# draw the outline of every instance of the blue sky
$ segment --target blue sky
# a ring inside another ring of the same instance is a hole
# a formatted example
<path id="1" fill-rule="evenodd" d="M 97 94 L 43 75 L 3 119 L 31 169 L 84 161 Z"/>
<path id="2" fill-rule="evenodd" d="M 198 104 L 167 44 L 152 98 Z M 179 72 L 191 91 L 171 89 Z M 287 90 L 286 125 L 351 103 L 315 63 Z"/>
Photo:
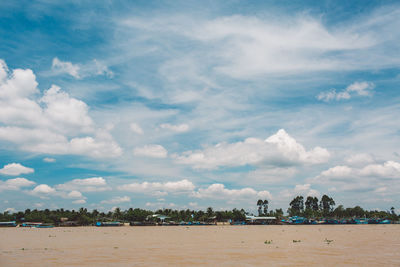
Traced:
<path id="1" fill-rule="evenodd" d="M 0 10 L 0 210 L 22 210 L 28 208 L 80 208 L 108 210 L 114 207 L 169 208 L 202 209 L 212 205 L 215 209 L 242 208 L 254 211 L 257 198 L 269 199 L 271 208 L 286 208 L 295 195 L 332 196 L 338 204 L 384 210 L 399 206 L 400 172 L 400 103 L 398 85 L 400 80 L 399 25 L 400 6 L 394 1 L 351 1 L 339 4 L 334 1 L 97 1 L 95 7 L 91 1 L 47 1 L 1 2 Z"/>

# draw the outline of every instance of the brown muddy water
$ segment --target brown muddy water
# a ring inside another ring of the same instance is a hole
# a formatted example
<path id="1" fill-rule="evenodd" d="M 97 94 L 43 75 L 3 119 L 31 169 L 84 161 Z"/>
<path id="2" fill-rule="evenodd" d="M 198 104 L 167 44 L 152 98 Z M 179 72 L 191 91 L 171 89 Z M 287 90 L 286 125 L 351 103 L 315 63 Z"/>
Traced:
<path id="1" fill-rule="evenodd" d="M 28 228 L 0 228 L 0 266 L 191 266 L 195 265 L 200 266 L 400 266 L 400 225 L 323 225 L 321 226 L 201 226 L 121 227 L 87 227 L 42 229 Z"/>

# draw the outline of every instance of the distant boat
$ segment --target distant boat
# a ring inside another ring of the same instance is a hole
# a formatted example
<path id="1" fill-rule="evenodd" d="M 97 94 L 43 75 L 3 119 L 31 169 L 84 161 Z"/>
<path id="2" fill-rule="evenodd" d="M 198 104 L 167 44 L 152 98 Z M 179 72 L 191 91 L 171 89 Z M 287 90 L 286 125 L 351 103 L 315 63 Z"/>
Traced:
<path id="1" fill-rule="evenodd" d="M 354 218 L 355 224 L 368 224 L 368 219 L 364 218 L 365 219 L 356 218 L 355 220 Z"/>
<path id="2" fill-rule="evenodd" d="M 134 221 L 135 222 L 130 222 L 129 225 L 132 226 L 156 226 L 157 224 L 155 222 L 147 221 L 142 222 Z"/>
<path id="3" fill-rule="evenodd" d="M 50 224 L 40 224 L 35 227 L 36 228 L 53 228 L 54 226 Z"/>
<path id="4" fill-rule="evenodd" d="M 53 228 L 54 226 L 50 224 L 39 222 L 26 222 L 24 223 L 23 223 L 19 226 L 22 227 L 39 228 Z"/>
<path id="5" fill-rule="evenodd" d="M 39 225 L 44 224 L 40 222 L 25 222 L 21 224 L 20 227 L 37 227 Z"/>
<path id="6" fill-rule="evenodd" d="M 10 221 L 6 222 L 0 222 L 0 227 L 16 227 L 17 225 L 15 221 Z"/>
<path id="7" fill-rule="evenodd" d="M 123 226 L 124 224 L 120 222 L 116 221 L 112 222 L 96 222 L 96 226 L 98 227 L 113 226 Z"/>

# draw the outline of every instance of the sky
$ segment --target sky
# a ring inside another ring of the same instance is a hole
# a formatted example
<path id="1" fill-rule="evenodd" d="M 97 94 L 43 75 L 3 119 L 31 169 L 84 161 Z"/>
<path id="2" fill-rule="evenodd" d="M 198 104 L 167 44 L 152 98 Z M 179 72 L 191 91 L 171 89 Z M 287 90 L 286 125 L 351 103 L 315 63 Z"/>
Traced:
<path id="1" fill-rule="evenodd" d="M 97 1 L 41 1 L 1 1 L 0 6 L 0 211 L 15 211 L 27 209 L 87 208 L 108 211 L 114 208 L 177 209 L 205 209 L 211 205 L 215 210 L 237 208 L 255 211 L 257 199 L 268 199 L 272 209 L 279 208 L 286 210 L 291 199 L 298 195 L 320 197 L 325 194 L 346 207 L 359 205 L 368 209 L 388 210 L 393 206 L 400 212 L 400 90 L 400 4 L 396 1 Z"/>

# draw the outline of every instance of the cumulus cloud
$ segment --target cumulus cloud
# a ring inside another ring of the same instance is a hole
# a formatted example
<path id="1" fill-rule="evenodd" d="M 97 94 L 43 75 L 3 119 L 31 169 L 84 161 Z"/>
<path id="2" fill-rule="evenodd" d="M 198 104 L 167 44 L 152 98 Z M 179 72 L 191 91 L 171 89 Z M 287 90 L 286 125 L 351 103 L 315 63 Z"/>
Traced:
<path id="1" fill-rule="evenodd" d="M 18 163 L 11 163 L 6 165 L 1 169 L 0 170 L 0 174 L 6 175 L 15 176 L 22 174 L 29 174 L 34 172 L 34 169 L 27 167 L 24 166 Z"/>
<path id="2" fill-rule="evenodd" d="M 387 161 L 381 164 L 374 163 L 361 166 L 357 165 L 353 166 L 341 165 L 336 166 L 322 172 L 316 177 L 309 179 L 310 182 L 321 184 L 329 186 L 331 191 L 371 191 L 386 187 L 394 190 L 398 190 L 398 181 L 400 178 L 400 163 L 393 161 Z"/>
<path id="3" fill-rule="evenodd" d="M 48 185 L 46 184 L 41 184 L 37 186 L 31 191 L 34 195 L 47 195 L 56 193 L 56 190 Z"/>
<path id="4" fill-rule="evenodd" d="M 131 201 L 130 197 L 126 196 L 122 197 L 115 197 L 109 200 L 104 200 L 100 202 L 103 204 L 117 204 L 126 202 L 130 202 Z"/>
<path id="5" fill-rule="evenodd" d="M 155 158 L 166 158 L 168 153 L 166 149 L 162 146 L 157 144 L 153 144 L 149 145 L 146 145 L 142 147 L 138 147 L 133 150 L 134 155 L 137 156 L 141 156 Z"/>
<path id="6" fill-rule="evenodd" d="M 65 127 L 62 132 L 71 128 L 77 127 L 81 129 L 85 132 L 90 132 L 93 126 L 93 122 L 88 113 L 88 106 L 84 102 L 74 98 L 70 97 L 68 93 L 61 91 L 61 88 L 55 85 L 52 85 L 51 88 L 46 91 L 40 101 L 46 105 L 46 107 L 44 110 L 44 115 L 52 121 L 61 121 L 64 123 L 58 127 Z"/>
<path id="7" fill-rule="evenodd" d="M 372 95 L 372 91 L 375 87 L 374 83 L 370 82 L 364 82 L 355 82 L 342 91 L 338 92 L 334 89 L 330 91 L 325 92 L 321 92 L 317 97 L 318 100 L 321 100 L 327 102 L 334 100 L 338 101 L 344 99 L 346 100 L 351 98 L 354 94 L 360 96 L 370 96 Z"/>
<path id="8" fill-rule="evenodd" d="M 354 167 L 350 167 L 345 165 L 341 165 L 333 167 L 321 173 L 316 180 L 337 179 L 344 179 L 354 177 L 376 177 L 383 178 L 400 179 L 400 163 L 393 161 L 387 161 L 382 164 L 369 164 L 365 166 L 360 168 Z"/>
<path id="9" fill-rule="evenodd" d="M 159 128 L 166 129 L 176 132 L 180 133 L 185 132 L 189 130 L 189 125 L 185 124 L 174 125 L 167 123 L 159 125 L 161 126 Z"/>
<path id="10" fill-rule="evenodd" d="M 59 184 L 54 187 L 58 190 L 65 191 L 70 191 L 91 192 L 100 192 L 110 190 L 112 189 L 107 185 L 106 180 L 102 177 L 92 177 L 94 178 L 79 179 L 75 179 L 67 182 L 63 184 Z"/>
<path id="11" fill-rule="evenodd" d="M 258 165 L 263 164 L 277 166 L 287 166 L 299 164 L 314 164 L 326 162 L 331 154 L 325 149 L 320 147 L 316 147 L 308 151 L 292 137 L 287 134 L 285 130 L 281 129 L 275 134 L 269 137 L 265 140 L 254 138 L 248 138 L 244 141 L 230 144 L 226 143 L 220 143 L 212 147 L 209 147 L 201 151 L 189 151 L 185 152 L 181 155 L 175 156 L 178 163 L 191 165 L 195 168 L 206 169 L 214 169 L 223 166 L 231 166 Z"/>
<path id="12" fill-rule="evenodd" d="M 177 193 L 192 192 L 195 188 L 194 184 L 190 181 L 186 179 L 179 181 L 171 181 L 163 183 L 159 182 L 151 182 L 133 183 L 122 185 L 117 187 L 118 190 L 139 193 L 150 194 L 160 196 L 165 195 L 169 193 Z"/>
<path id="13" fill-rule="evenodd" d="M 74 190 L 70 192 L 67 194 L 68 199 L 69 198 L 81 198 L 83 197 L 81 193 L 81 192 Z"/>
<path id="14" fill-rule="evenodd" d="M 213 184 L 205 188 L 200 188 L 195 192 L 193 194 L 194 197 L 201 198 L 224 199 L 232 201 L 239 199 L 246 199 L 250 198 L 253 199 L 260 198 L 272 200 L 272 197 L 269 191 L 257 191 L 251 188 L 233 189 L 228 189 L 222 184 Z"/>
<path id="15" fill-rule="evenodd" d="M 131 131 L 137 134 L 142 135 L 144 133 L 142 128 L 141 128 L 139 124 L 135 123 L 131 123 L 130 126 Z"/>
<path id="16" fill-rule="evenodd" d="M 28 180 L 24 178 L 16 178 L 12 179 L 9 179 L 5 181 L 0 181 L 0 192 L 4 190 L 19 190 L 23 187 L 27 187 L 35 185 L 36 183 L 32 181 Z"/>
<path id="17" fill-rule="evenodd" d="M 31 70 L 15 69 L 9 76 L 9 71 L 4 62 L 0 66 L 1 72 L 7 75 L 0 80 L 0 139 L 14 143 L 22 150 L 39 153 L 56 154 L 70 154 L 87 155 L 93 157 L 115 157 L 121 155 L 122 150 L 106 130 L 97 128 L 89 114 L 89 108 L 84 102 L 74 98 L 54 85 L 43 93 L 43 97 L 38 97 L 39 92 L 35 76 Z"/>

